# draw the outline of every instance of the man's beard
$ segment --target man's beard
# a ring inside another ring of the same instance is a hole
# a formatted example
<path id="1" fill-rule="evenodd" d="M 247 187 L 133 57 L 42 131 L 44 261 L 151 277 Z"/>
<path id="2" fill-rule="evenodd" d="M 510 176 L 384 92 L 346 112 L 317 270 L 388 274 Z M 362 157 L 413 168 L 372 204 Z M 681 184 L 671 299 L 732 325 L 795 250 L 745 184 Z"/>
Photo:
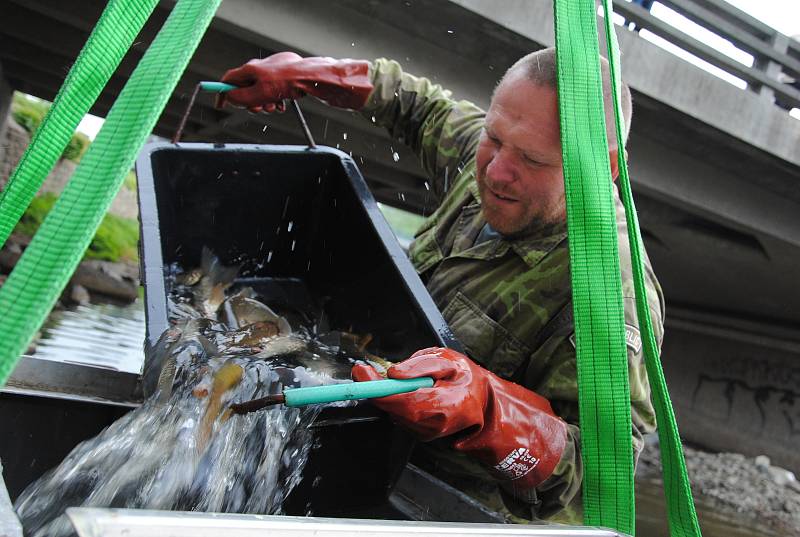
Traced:
<path id="1" fill-rule="evenodd" d="M 566 216 L 565 197 L 562 196 L 559 201 L 554 204 L 550 204 L 526 218 L 527 221 L 520 224 L 513 222 L 491 222 L 486 213 L 485 209 L 483 209 L 483 216 L 492 227 L 506 239 L 514 239 L 523 238 L 537 231 L 566 221 Z M 503 224 L 517 224 L 511 226 L 512 229 L 505 231 L 509 226 Z"/>

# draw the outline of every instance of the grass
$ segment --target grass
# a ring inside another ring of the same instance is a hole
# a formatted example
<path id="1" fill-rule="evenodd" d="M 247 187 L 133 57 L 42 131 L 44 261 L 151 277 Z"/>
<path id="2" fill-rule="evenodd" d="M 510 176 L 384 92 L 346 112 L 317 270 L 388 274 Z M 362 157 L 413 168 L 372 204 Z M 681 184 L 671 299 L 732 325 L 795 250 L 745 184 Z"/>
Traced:
<path id="1" fill-rule="evenodd" d="M 414 235 L 426 218 L 419 215 L 381 203 L 378 206 L 392 229 L 399 238 L 409 240 L 413 239 Z"/>
<path id="2" fill-rule="evenodd" d="M 136 192 L 137 190 L 137 178 L 135 172 L 132 170 L 128 172 L 128 173 L 124 179 L 123 183 L 123 187 L 131 191 Z"/>
<path id="3" fill-rule="evenodd" d="M 106 214 L 101 223 L 85 254 L 85 258 L 103 260 L 115 262 L 120 261 L 128 261 L 135 262 L 138 258 L 138 250 L 139 228 L 137 220 L 123 218 L 110 214 Z M 27 236 L 33 236 L 57 200 L 57 196 L 51 193 L 35 197 L 30 205 L 21 218 L 14 231 Z"/>

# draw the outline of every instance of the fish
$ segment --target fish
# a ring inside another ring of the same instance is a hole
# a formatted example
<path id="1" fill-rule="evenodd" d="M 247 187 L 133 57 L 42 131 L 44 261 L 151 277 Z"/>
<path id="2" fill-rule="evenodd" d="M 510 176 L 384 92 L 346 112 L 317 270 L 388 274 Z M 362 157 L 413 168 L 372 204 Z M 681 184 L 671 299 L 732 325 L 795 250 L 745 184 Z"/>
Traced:
<path id="1" fill-rule="evenodd" d="M 193 286 L 199 282 L 203 276 L 203 272 L 201 268 L 197 267 L 187 272 L 177 275 L 175 279 L 177 284 L 188 286 L 190 287 Z"/>
<path id="2" fill-rule="evenodd" d="M 265 344 L 270 339 L 279 335 L 279 330 L 276 324 L 268 321 L 256 322 L 248 325 L 236 331 L 233 341 L 238 347 L 260 347 Z"/>
<path id="3" fill-rule="evenodd" d="M 388 369 L 395 364 L 383 358 L 367 352 L 364 359 L 368 364 L 373 366 L 380 375 L 386 378 Z"/>
<path id="4" fill-rule="evenodd" d="M 225 292 L 233 283 L 239 272 L 241 265 L 224 266 L 208 247 L 203 246 L 201 257 L 201 270 L 203 275 L 194 287 L 194 306 L 206 317 L 216 319 L 218 310 L 225 300 Z"/>
<path id="5" fill-rule="evenodd" d="M 240 292 L 227 299 L 224 303 L 223 311 L 225 323 L 231 328 L 241 328 L 258 323 L 270 323 L 274 324 L 277 331 L 276 335 L 288 335 L 292 333 L 292 327 L 284 317 L 278 315 L 269 307 L 265 304 L 248 296 L 246 296 L 247 292 Z"/>
<path id="6" fill-rule="evenodd" d="M 146 361 L 142 379 L 142 388 L 144 396 L 148 398 L 158 392 L 156 401 L 159 406 L 167 403 L 172 394 L 172 389 L 178 369 L 186 364 L 203 362 L 218 352 L 217 346 L 203 334 L 214 324 L 209 319 L 199 318 L 189 318 L 181 321 L 164 332 L 155 345 L 150 360 Z"/>
<path id="7" fill-rule="evenodd" d="M 275 358 L 290 358 L 295 357 L 304 353 L 309 349 L 309 342 L 307 338 L 299 334 L 291 334 L 284 336 L 279 336 L 271 339 L 263 346 L 262 350 L 252 357 L 256 359 L 267 360 L 271 360 Z"/>
<path id="8" fill-rule="evenodd" d="M 243 367 L 231 362 L 226 362 L 213 375 L 212 385 L 206 410 L 198 425 L 197 434 L 197 445 L 202 453 L 212 435 L 214 423 L 220 415 L 222 410 L 222 399 L 225 393 L 230 390 L 241 382 L 244 372 Z"/>

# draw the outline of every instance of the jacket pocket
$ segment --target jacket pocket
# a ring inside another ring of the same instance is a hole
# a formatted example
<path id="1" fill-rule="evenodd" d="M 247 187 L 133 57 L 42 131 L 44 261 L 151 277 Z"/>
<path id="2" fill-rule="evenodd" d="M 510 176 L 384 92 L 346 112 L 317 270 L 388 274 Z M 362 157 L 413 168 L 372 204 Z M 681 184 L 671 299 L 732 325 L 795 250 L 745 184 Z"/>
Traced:
<path id="1" fill-rule="evenodd" d="M 443 312 L 443 316 L 471 359 L 503 378 L 510 379 L 514 374 L 526 361 L 530 355 L 530 350 L 527 346 L 490 317 L 459 291 Z"/>

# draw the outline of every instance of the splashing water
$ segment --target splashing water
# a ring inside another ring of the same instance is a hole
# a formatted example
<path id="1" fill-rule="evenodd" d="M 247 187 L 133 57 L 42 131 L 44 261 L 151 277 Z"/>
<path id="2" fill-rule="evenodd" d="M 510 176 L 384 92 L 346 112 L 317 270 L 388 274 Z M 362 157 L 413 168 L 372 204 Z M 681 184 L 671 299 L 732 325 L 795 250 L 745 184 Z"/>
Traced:
<path id="1" fill-rule="evenodd" d="M 347 381 L 351 364 L 339 333 L 312 338 L 303 326 L 292 330 L 284 320 L 252 322 L 256 315 L 275 314 L 265 306 L 255 306 L 240 293 L 213 307 L 207 318 L 187 301 L 170 301 L 170 316 L 176 323 L 162 335 L 154 351 L 159 358 L 157 368 L 143 372 L 143 386 L 156 390 L 141 406 L 125 415 L 97 436 L 78 445 L 60 465 L 26 488 L 14 505 L 28 537 L 57 537 L 75 534 L 64 512 L 70 506 L 117 507 L 264 514 L 280 514 L 283 502 L 300 481 L 312 446 L 313 432 L 308 427 L 321 410 L 320 406 L 299 409 L 277 406 L 244 415 L 232 414 L 227 405 L 277 394 L 285 387 L 309 386 Z M 208 304 L 215 291 L 201 281 L 195 285 L 194 305 Z M 223 311 L 225 322 L 216 319 L 216 311 Z M 197 296 L 203 289 L 209 296 Z"/>
<path id="2" fill-rule="evenodd" d="M 73 530 L 63 511 L 68 506 L 93 506 L 272 514 L 280 512 L 282 502 L 300 481 L 311 444 L 311 434 L 307 428 L 320 407 L 294 408 L 276 407 L 245 415 L 234 415 L 218 410 L 229 402 L 244 401 L 275 393 L 283 384 L 312 385 L 321 383 L 320 375 L 314 375 L 302 366 L 291 368 L 249 358 L 213 357 L 206 363 L 179 369 L 175 391 L 166 404 L 159 404 L 155 396 L 110 426 L 98 436 L 79 445 L 61 464 L 25 490 L 14 505 L 28 536 L 70 536 Z M 226 366 L 241 367 L 241 380 L 230 390 L 220 394 L 214 392 L 214 377 Z M 217 407 L 209 421 L 207 411 Z M 224 404 L 213 404 L 218 396 Z"/>

